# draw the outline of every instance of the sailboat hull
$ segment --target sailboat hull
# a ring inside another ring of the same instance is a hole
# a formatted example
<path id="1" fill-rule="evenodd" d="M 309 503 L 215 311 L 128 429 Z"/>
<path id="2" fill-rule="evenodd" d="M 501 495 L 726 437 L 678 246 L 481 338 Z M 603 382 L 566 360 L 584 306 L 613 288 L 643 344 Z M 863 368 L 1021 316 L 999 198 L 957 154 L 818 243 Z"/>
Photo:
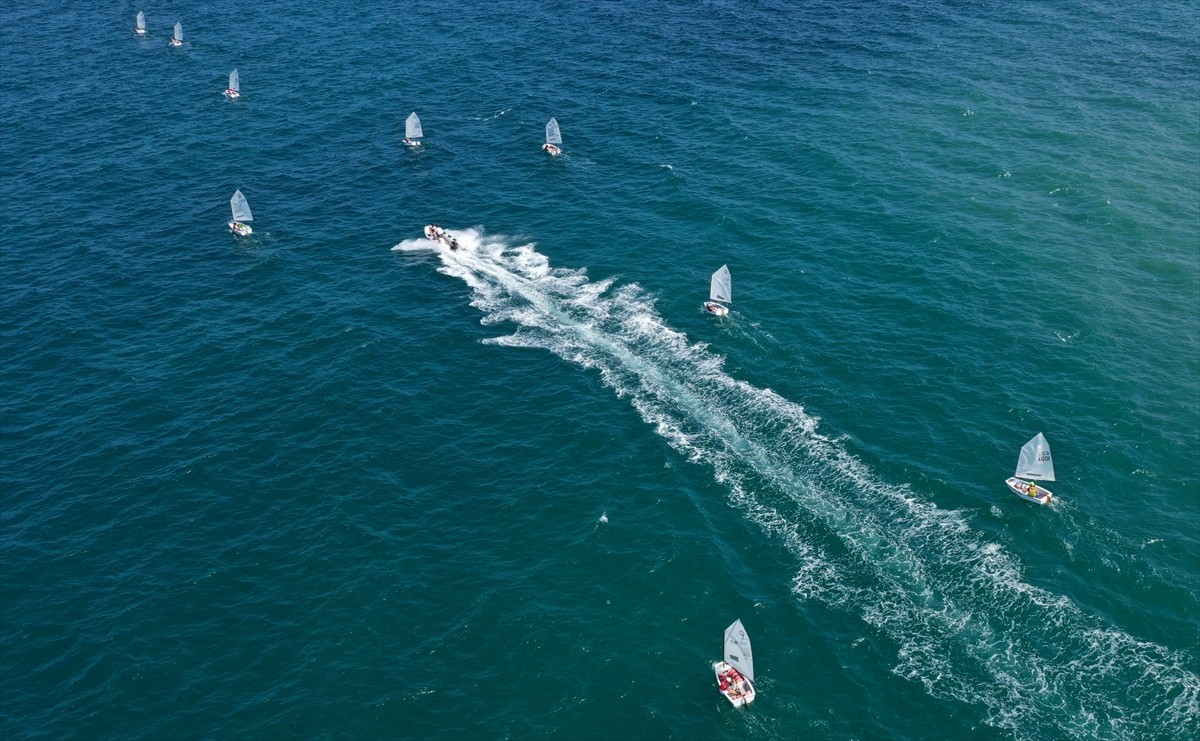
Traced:
<path id="1" fill-rule="evenodd" d="M 756 698 L 756 692 L 751 681 L 738 673 L 735 681 L 730 681 L 732 672 L 736 672 L 735 668 L 724 661 L 713 662 L 713 668 L 717 678 L 720 693 L 735 707 L 740 707 L 750 704 Z"/>
<path id="2" fill-rule="evenodd" d="M 711 301 L 705 302 L 704 307 L 705 311 L 716 316 L 726 316 L 729 312 L 728 308 L 721 304 Z"/>
<path id="3" fill-rule="evenodd" d="M 239 236 L 247 236 L 252 234 L 253 232 L 252 228 L 248 225 L 240 223 L 241 222 L 231 221 L 228 225 L 231 232 Z"/>
<path id="4" fill-rule="evenodd" d="M 552 156 L 560 155 L 562 150 L 557 146 L 551 143 L 544 143 L 542 149 Z"/>
<path id="5" fill-rule="evenodd" d="M 1015 477 L 1011 477 L 1005 482 L 1012 492 L 1019 497 L 1027 501 L 1031 501 L 1040 505 L 1047 505 L 1052 502 L 1053 494 L 1047 489 L 1037 486 L 1037 496 L 1030 496 L 1028 492 L 1030 483 Z"/>
<path id="6" fill-rule="evenodd" d="M 240 97 L 240 93 L 232 89 L 228 89 L 223 92 L 225 96 L 231 99 L 236 99 Z"/>

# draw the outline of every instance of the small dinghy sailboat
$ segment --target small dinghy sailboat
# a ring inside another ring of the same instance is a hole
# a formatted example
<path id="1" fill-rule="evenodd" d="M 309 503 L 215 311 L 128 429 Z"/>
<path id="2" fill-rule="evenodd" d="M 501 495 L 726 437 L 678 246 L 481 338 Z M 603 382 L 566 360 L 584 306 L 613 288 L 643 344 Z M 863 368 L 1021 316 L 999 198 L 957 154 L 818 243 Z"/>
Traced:
<path id="1" fill-rule="evenodd" d="M 174 26 L 173 37 L 169 43 L 172 46 L 178 47 L 183 45 L 183 35 L 181 22 L 177 22 Z"/>
<path id="2" fill-rule="evenodd" d="M 240 82 L 238 70 L 234 69 L 229 76 L 229 86 L 224 92 L 225 96 L 231 99 L 236 99 L 240 97 Z"/>
<path id="3" fill-rule="evenodd" d="M 135 33 L 138 35 L 146 35 L 146 29 L 144 12 L 140 11 L 137 14 L 135 24 Z"/>
<path id="4" fill-rule="evenodd" d="M 1047 489 L 1038 486 L 1033 482 L 1039 480 L 1054 481 L 1055 477 L 1053 463 L 1049 446 L 1043 434 L 1039 432 L 1036 436 L 1026 443 L 1021 449 L 1015 475 L 1007 479 L 1006 483 L 1012 492 L 1022 498 L 1045 506 L 1052 502 L 1053 494 Z"/>
<path id="5" fill-rule="evenodd" d="M 405 128 L 406 134 L 403 142 L 406 146 L 415 147 L 422 145 L 423 132 L 421 123 L 419 118 L 414 111 L 406 120 Z"/>
<path id="6" fill-rule="evenodd" d="M 562 140 L 559 125 L 555 118 L 551 118 L 546 126 L 546 141 L 543 145 L 542 149 L 552 156 L 558 156 L 562 151 L 560 147 Z"/>
<path id="7" fill-rule="evenodd" d="M 437 225 L 430 224 L 424 227 L 424 233 L 427 239 L 443 245 L 447 247 L 453 251 L 458 249 L 459 245 L 456 239 L 445 229 Z"/>
<path id="8" fill-rule="evenodd" d="M 731 276 L 727 266 L 723 265 L 720 269 L 713 273 L 710 284 L 710 301 L 704 302 L 704 308 L 708 313 L 718 316 L 726 316 L 730 310 L 720 302 L 731 303 Z"/>
<path id="9" fill-rule="evenodd" d="M 251 235 L 253 231 L 251 227 L 243 222 L 248 222 L 253 220 L 251 212 L 246 199 L 239 188 L 231 199 L 232 220 L 228 225 L 231 232 L 238 236 L 246 236 Z"/>
<path id="10" fill-rule="evenodd" d="M 756 692 L 752 684 L 754 675 L 753 659 L 750 641 L 739 618 L 725 630 L 723 652 L 724 660 L 714 662 L 713 668 L 717 678 L 720 692 L 736 707 L 750 704 L 756 698 Z"/>

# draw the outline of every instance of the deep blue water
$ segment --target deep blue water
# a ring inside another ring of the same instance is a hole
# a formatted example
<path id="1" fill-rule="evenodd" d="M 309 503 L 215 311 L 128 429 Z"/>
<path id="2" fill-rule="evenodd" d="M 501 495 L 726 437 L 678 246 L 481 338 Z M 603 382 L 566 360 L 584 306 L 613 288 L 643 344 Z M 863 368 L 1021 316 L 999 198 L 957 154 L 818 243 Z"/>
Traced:
<path id="1" fill-rule="evenodd" d="M 845 2 L 452 3 L 217 3 L 28 3 L 0 8 L 0 656 L 0 733 L 6 738 L 619 738 L 1171 739 L 1200 736 L 1200 12 L 1196 4 Z M 709 665 L 735 617 L 754 639 L 759 699 L 742 712 L 719 697 Z M 1051 441 L 1058 473 L 1053 507 L 1035 507 L 1006 492 L 1020 445 L 1039 431 Z M 732 315 L 716 320 L 701 312 L 710 273 L 724 263 L 734 274 Z M 255 235 L 238 241 L 224 227 L 235 188 L 250 199 Z M 430 221 L 452 228 L 465 247 L 453 254 L 419 237 Z M 418 152 L 400 146 L 405 116 L 417 110 L 427 139 Z M 538 151 L 550 116 L 562 124 L 564 156 Z M 236 66 L 244 97 L 220 96 Z M 132 35 L 136 10 L 146 11 L 149 36 Z M 166 46 L 177 19 L 187 44 Z"/>

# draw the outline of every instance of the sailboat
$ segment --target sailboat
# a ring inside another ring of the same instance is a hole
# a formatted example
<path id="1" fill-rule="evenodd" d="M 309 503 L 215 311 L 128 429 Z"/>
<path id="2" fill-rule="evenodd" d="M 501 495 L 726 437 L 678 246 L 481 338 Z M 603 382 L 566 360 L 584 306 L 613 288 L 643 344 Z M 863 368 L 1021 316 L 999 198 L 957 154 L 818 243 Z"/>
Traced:
<path id="1" fill-rule="evenodd" d="M 713 663 L 720 691 L 735 707 L 747 705 L 755 699 L 756 693 L 752 683 L 754 676 L 753 659 L 750 641 L 739 618 L 725 630 L 723 652 L 724 659 Z"/>
<path id="2" fill-rule="evenodd" d="M 232 215 L 232 220 L 228 225 L 232 233 L 238 236 L 247 236 L 253 233 L 252 228 L 243 222 L 248 222 L 254 220 L 246 199 L 239 188 L 230 200 Z"/>
<path id="3" fill-rule="evenodd" d="M 420 146 L 422 143 L 423 132 L 421 123 L 419 118 L 414 111 L 406 120 L 406 134 L 403 143 L 408 146 L 413 147 Z"/>
<path id="4" fill-rule="evenodd" d="M 183 45 L 183 35 L 181 23 L 177 22 L 174 26 L 173 37 L 169 43 L 172 46 L 178 47 Z"/>
<path id="5" fill-rule="evenodd" d="M 144 12 L 140 11 L 136 15 L 135 32 L 138 35 L 146 35 L 146 29 Z"/>
<path id="6" fill-rule="evenodd" d="M 1039 432 L 1036 436 L 1027 442 L 1021 449 L 1014 477 L 1007 479 L 1006 483 L 1012 492 L 1022 498 L 1043 505 L 1052 503 L 1053 495 L 1049 490 L 1036 485 L 1034 481 L 1054 481 L 1055 477 L 1053 463 L 1049 446 L 1043 434 Z"/>
<path id="7" fill-rule="evenodd" d="M 224 95 L 231 99 L 236 99 L 240 97 L 240 82 L 238 70 L 234 69 L 229 76 L 229 87 L 224 91 Z"/>
<path id="8" fill-rule="evenodd" d="M 546 141 L 542 148 L 548 153 L 553 156 L 561 155 L 561 148 L 562 140 L 558 122 L 552 117 L 546 125 Z"/>
<path id="9" fill-rule="evenodd" d="M 704 302 L 704 309 L 711 314 L 719 316 L 726 316 L 730 310 L 720 302 L 731 303 L 731 276 L 726 264 L 719 269 L 712 274 L 710 285 L 710 301 Z"/>

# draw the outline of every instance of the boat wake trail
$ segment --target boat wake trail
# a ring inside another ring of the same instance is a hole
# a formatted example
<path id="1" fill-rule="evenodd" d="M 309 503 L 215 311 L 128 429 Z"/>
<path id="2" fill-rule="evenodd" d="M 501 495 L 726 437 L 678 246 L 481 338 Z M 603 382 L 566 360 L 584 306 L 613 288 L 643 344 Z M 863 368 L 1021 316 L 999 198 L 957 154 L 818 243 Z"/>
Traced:
<path id="1" fill-rule="evenodd" d="M 936 507 L 901 486 L 883 480 L 819 429 L 817 418 L 770 390 L 746 384 L 723 371 L 723 358 L 666 325 L 640 286 L 590 279 L 584 270 L 555 268 L 530 245 L 515 245 L 468 230 L 453 232 L 463 247 L 455 253 L 440 248 L 441 272 L 461 279 L 473 290 L 471 304 L 482 312 L 484 325 L 516 326 L 513 332 L 486 341 L 497 345 L 544 349 L 573 364 L 598 371 L 604 383 L 625 400 L 679 453 L 708 468 L 728 492 L 731 504 L 787 548 L 797 561 L 791 589 L 797 596 L 855 614 L 899 646 L 893 672 L 922 685 L 932 696 L 982 707 L 987 722 L 1023 738 L 1136 738 L 1189 736 L 1200 708 L 1200 680 L 1182 653 L 1132 637 L 1060 596 L 1025 582 L 1020 561 L 971 527 L 965 514 Z M 408 240 L 394 250 L 431 250 L 427 240 Z"/>

